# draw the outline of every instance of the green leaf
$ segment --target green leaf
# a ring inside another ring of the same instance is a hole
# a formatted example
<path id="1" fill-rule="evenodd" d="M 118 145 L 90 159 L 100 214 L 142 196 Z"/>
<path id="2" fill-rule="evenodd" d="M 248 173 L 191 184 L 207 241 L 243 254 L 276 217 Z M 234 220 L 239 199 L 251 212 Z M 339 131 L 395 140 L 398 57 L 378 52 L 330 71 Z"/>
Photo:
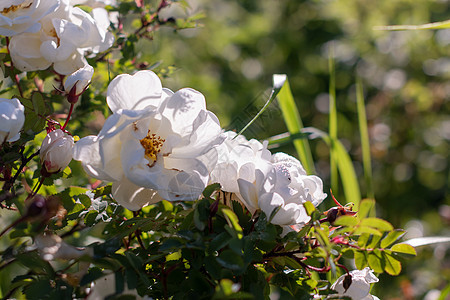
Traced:
<path id="1" fill-rule="evenodd" d="M 360 219 L 362 219 L 366 218 L 369 214 L 372 208 L 374 207 L 375 201 L 370 199 L 365 199 L 361 201 L 357 214 Z"/>
<path id="2" fill-rule="evenodd" d="M 335 71 L 334 48 L 334 44 L 330 48 L 328 63 L 330 77 L 329 90 L 329 135 L 332 141 L 338 139 L 337 131 L 338 132 L 337 112 L 336 101 L 336 78 Z M 337 165 L 338 161 L 337 154 L 335 150 L 334 143 L 331 143 L 330 156 L 330 171 L 331 189 L 336 193 L 338 193 L 339 181 Z"/>
<path id="3" fill-rule="evenodd" d="M 371 227 L 365 226 L 360 226 L 355 230 L 354 234 L 357 235 L 365 233 L 367 233 L 380 236 L 382 235 L 382 233 L 376 229 Z"/>
<path id="4" fill-rule="evenodd" d="M 361 270 L 367 266 L 368 264 L 367 256 L 365 251 L 361 251 L 355 250 L 354 253 L 355 264 L 358 269 Z"/>
<path id="5" fill-rule="evenodd" d="M 381 26 L 376 26 L 375 25 L 374 30 L 388 30 L 392 31 L 397 30 L 415 30 L 436 29 L 443 29 L 450 28 L 450 20 L 445 21 L 430 23 L 419 25 L 401 25 Z"/>
<path id="6" fill-rule="evenodd" d="M 386 248 L 393 244 L 396 241 L 402 236 L 406 233 L 405 232 L 404 230 L 396 229 L 396 230 L 389 232 L 383 239 L 380 244 L 381 249 L 382 248 Z"/>
<path id="7" fill-rule="evenodd" d="M 443 300 L 448 299 L 447 297 L 450 293 L 450 282 L 441 292 L 441 293 L 438 299 L 436 300 Z"/>
<path id="8" fill-rule="evenodd" d="M 341 174 L 341 178 L 345 195 L 346 203 L 353 203 L 356 205 L 355 209 L 358 209 L 359 203 L 361 199 L 359 185 L 354 167 L 353 166 L 352 161 L 350 157 L 342 143 L 338 140 L 333 140 L 324 132 L 315 128 L 310 127 L 302 129 L 302 132 L 311 133 L 310 138 L 315 138 L 320 137 L 326 142 L 329 147 L 331 147 L 333 142 L 334 151 L 336 151 L 338 167 L 339 173 Z"/>
<path id="9" fill-rule="evenodd" d="M 359 247 L 363 248 L 367 245 L 367 241 L 368 242 L 371 235 L 368 233 L 364 233 L 360 235 L 358 239 L 358 243 L 357 241 Z"/>
<path id="10" fill-rule="evenodd" d="M 45 117 L 46 113 L 45 101 L 41 93 L 37 92 L 34 92 L 31 99 L 34 111 L 36 115 L 40 115 L 41 117 Z"/>
<path id="11" fill-rule="evenodd" d="M 364 102 L 363 86 L 360 77 L 357 77 L 356 84 L 356 97 L 357 103 L 358 121 L 360 134 L 364 173 L 365 180 L 367 193 L 367 197 L 374 200 L 374 193 L 372 175 L 371 155 L 369 138 L 367 122 L 366 112 Z M 375 217 L 375 210 L 373 209 L 370 215 Z"/>
<path id="12" fill-rule="evenodd" d="M 416 252 L 414 248 L 411 245 L 403 243 L 402 243 L 392 246 L 391 249 L 389 249 L 395 253 L 399 253 L 414 256 L 416 256 Z"/>
<path id="13" fill-rule="evenodd" d="M 272 102 L 276 97 L 280 91 L 286 79 L 286 75 L 273 75 L 273 77 L 274 85 L 271 93 L 269 98 L 261 109 L 250 122 L 246 124 L 246 125 L 233 139 L 240 135 L 258 118 L 266 109 Z"/>
<path id="14" fill-rule="evenodd" d="M 371 227 L 377 229 L 381 231 L 391 231 L 394 229 L 392 225 L 388 222 L 384 220 L 377 218 L 366 218 L 361 221 L 361 225 Z"/>
<path id="15" fill-rule="evenodd" d="M 382 237 L 381 235 L 372 235 L 372 238 L 369 243 L 368 243 L 366 248 L 376 248 L 379 242 Z"/>
<path id="16" fill-rule="evenodd" d="M 351 216 L 344 215 L 337 218 L 337 219 L 334 223 L 334 225 L 343 226 L 356 226 L 359 222 L 358 218 Z"/>
<path id="17" fill-rule="evenodd" d="M 387 273 L 394 276 L 399 274 L 401 271 L 401 263 L 397 260 L 387 253 L 384 252 L 382 253 L 385 264 L 384 269 L 386 272 Z"/>
<path id="18" fill-rule="evenodd" d="M 313 202 L 306 201 L 303 205 L 309 217 L 310 216 L 312 215 L 312 214 L 316 209 L 312 203 Z"/>
<path id="19" fill-rule="evenodd" d="M 292 135 L 300 133 L 304 126 L 302 120 L 295 103 L 290 87 L 287 77 L 284 83 L 278 96 L 278 102 L 283 115 L 283 118 L 290 133 Z M 298 139 L 293 142 L 301 162 L 308 174 L 315 174 L 314 164 L 308 140 Z M 275 80 L 275 76 L 282 76 L 280 75 L 274 75 L 274 82 Z"/>
<path id="20" fill-rule="evenodd" d="M 240 271 L 242 270 L 244 266 L 244 262 L 241 256 L 237 255 L 236 254 L 236 253 L 230 250 L 224 250 L 217 258 L 217 262 L 224 267 L 228 269 L 230 269 L 234 271 Z"/>
<path id="21" fill-rule="evenodd" d="M 241 226 L 239 224 L 237 216 L 234 213 L 234 212 L 227 208 L 223 208 L 222 211 L 227 221 L 228 225 L 232 228 L 236 235 L 239 239 L 242 239 L 243 235 L 243 231 Z"/>
<path id="22" fill-rule="evenodd" d="M 214 183 L 210 185 L 209 185 L 205 188 L 203 192 L 203 196 L 207 198 L 210 198 L 213 193 L 221 188 L 221 185 L 218 183 Z"/>
<path id="23" fill-rule="evenodd" d="M 385 261 L 382 256 L 381 251 L 377 250 L 373 250 L 375 251 L 368 252 L 368 263 L 371 269 L 372 268 L 375 272 L 379 273 L 382 273 L 385 267 Z"/>

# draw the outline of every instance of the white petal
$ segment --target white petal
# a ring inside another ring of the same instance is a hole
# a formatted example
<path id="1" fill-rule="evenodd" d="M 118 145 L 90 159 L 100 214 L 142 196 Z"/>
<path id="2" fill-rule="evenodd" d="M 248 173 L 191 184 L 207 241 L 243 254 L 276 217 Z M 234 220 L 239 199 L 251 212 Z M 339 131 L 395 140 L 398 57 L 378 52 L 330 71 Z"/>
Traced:
<path id="1" fill-rule="evenodd" d="M 140 71 L 133 75 L 122 74 L 113 79 L 108 87 L 107 94 L 107 104 L 114 113 L 120 109 L 138 110 L 143 109 L 149 106 L 156 108 L 160 105 L 162 93 L 162 86 L 160 80 L 154 72 L 150 71 Z"/>
<path id="2" fill-rule="evenodd" d="M 172 131 L 178 134 L 182 137 L 189 137 L 193 130 L 193 125 L 201 112 L 206 110 L 206 105 L 204 96 L 201 93 L 189 88 L 185 88 L 178 91 L 162 103 L 160 110 L 163 116 L 169 120 L 172 126 Z M 201 118 L 206 118 L 206 116 L 202 116 Z"/>
<path id="3" fill-rule="evenodd" d="M 159 202 L 164 199 L 154 190 L 141 187 L 134 184 L 124 177 L 121 181 L 113 182 L 112 189 L 112 193 L 115 200 L 121 205 L 129 210 L 136 211 L 147 205 Z"/>
<path id="4" fill-rule="evenodd" d="M 237 180 L 239 188 L 239 193 L 245 205 L 249 210 L 254 211 L 258 209 L 259 208 L 258 201 L 258 195 L 257 190 L 254 184 L 248 181 L 247 181 L 240 178 Z"/>
<path id="5" fill-rule="evenodd" d="M 102 160 L 100 155 L 99 146 L 98 140 L 96 136 L 88 136 L 83 138 L 76 142 L 73 148 L 73 158 L 82 162 L 83 167 L 88 174 L 93 177 L 102 180 L 111 181 L 115 181 L 114 175 L 118 174 L 112 174 L 112 176 L 103 170 Z M 118 163 L 120 164 L 120 160 Z"/>

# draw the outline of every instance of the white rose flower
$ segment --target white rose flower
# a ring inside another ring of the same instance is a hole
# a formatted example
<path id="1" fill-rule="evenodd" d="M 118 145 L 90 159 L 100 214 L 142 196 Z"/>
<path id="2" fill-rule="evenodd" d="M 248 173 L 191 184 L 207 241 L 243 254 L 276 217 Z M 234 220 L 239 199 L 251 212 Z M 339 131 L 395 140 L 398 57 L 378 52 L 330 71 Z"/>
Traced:
<path id="1" fill-rule="evenodd" d="M 87 64 L 82 68 L 79 69 L 67 77 L 67 78 L 64 84 L 64 89 L 66 93 L 70 93 L 73 87 L 75 86 L 74 95 L 80 95 L 87 87 L 91 81 L 92 77 L 94 73 L 94 68 L 91 66 Z"/>
<path id="2" fill-rule="evenodd" d="M 77 7 L 73 7 L 67 0 L 62 0 L 60 7 L 54 12 L 43 18 L 40 22 L 42 26 L 40 31 L 35 33 L 25 33 L 12 37 L 10 42 L 9 49 L 14 64 L 19 70 L 24 71 L 44 70 L 53 64 L 53 67 L 56 72 L 63 75 L 68 75 L 85 66 L 87 62 L 84 56 L 88 53 L 98 53 L 110 48 L 114 40 L 114 36 L 107 30 L 109 23 L 107 12 L 101 8 L 94 9 L 91 15 Z"/>
<path id="3" fill-rule="evenodd" d="M 270 171 L 266 173 L 261 169 L 257 169 L 254 164 L 247 164 L 241 167 L 240 174 L 240 178 L 238 178 L 239 192 L 250 211 L 260 208 L 269 218 L 274 210 L 278 210 L 271 221 L 273 224 L 282 225 L 305 225 L 310 219 L 303 205 L 306 201 L 310 201 L 316 206 L 320 204 L 326 196 L 322 191 L 322 182 L 318 176 L 308 176 L 298 160 L 284 153 L 277 153 L 272 158 L 272 163 Z M 252 178 L 246 174 L 255 174 L 251 180 L 244 178 Z"/>
<path id="4" fill-rule="evenodd" d="M 0 35 L 9 36 L 14 36 L 21 33 L 28 32 L 38 32 L 41 26 L 38 21 L 46 15 L 56 10 L 59 5 L 59 0 L 2 0 L 0 4 Z"/>
<path id="5" fill-rule="evenodd" d="M 20 138 L 20 130 L 22 129 L 25 119 L 24 111 L 24 107 L 17 98 L 10 99 L 0 98 L 0 145 L 5 142 L 14 142 Z"/>
<path id="6" fill-rule="evenodd" d="M 209 182 L 209 171 L 206 164 L 199 159 L 212 148 L 224 140 L 217 117 L 206 109 L 205 99 L 201 93 L 188 88 L 182 89 L 175 93 L 162 87 L 159 78 L 151 71 L 141 71 L 132 76 L 125 74 L 119 75 L 110 83 L 107 93 L 107 103 L 113 113 L 106 121 L 98 136 L 90 136 L 83 138 L 74 145 L 74 158 L 81 161 L 86 172 L 96 178 L 113 182 L 112 193 L 118 203 L 131 210 L 136 210 L 147 204 L 164 199 L 172 201 L 181 200 L 196 200 Z"/>
<path id="7" fill-rule="evenodd" d="M 40 158 L 44 166 L 48 173 L 53 173 L 58 172 L 65 169 L 68 165 L 72 159 L 72 149 L 74 145 L 74 139 L 69 135 L 65 133 L 60 129 L 51 131 L 47 134 L 42 143 L 40 150 Z"/>
<path id="8" fill-rule="evenodd" d="M 372 270 L 368 266 L 362 270 L 354 270 L 349 272 L 351 278 L 351 282 L 350 286 L 345 289 L 344 285 L 344 281 L 347 275 L 347 274 L 340 276 L 337 280 L 331 287 L 331 288 L 339 293 L 339 295 L 351 297 L 354 300 L 379 300 L 379 298 L 370 294 L 370 284 L 374 283 L 379 281 L 377 277 L 374 275 Z"/>
<path id="9" fill-rule="evenodd" d="M 226 140 L 221 145 L 217 147 L 218 156 L 218 160 L 211 174 L 211 183 L 220 183 L 223 191 L 239 194 L 239 187 L 237 181 L 239 177 L 239 170 L 244 164 L 253 163 L 259 166 L 264 166 L 265 164 L 267 171 L 267 165 L 270 164 L 271 154 L 266 145 L 254 139 L 249 141 L 242 135 L 236 137 L 237 133 L 230 131 L 226 131 Z"/>
<path id="10" fill-rule="evenodd" d="M 43 259 L 48 261 L 52 261 L 56 259 L 63 259 L 67 260 L 76 259 L 86 255 L 92 257 L 93 255 L 93 248 L 78 248 L 70 245 L 64 242 L 59 236 L 51 234 L 46 235 L 39 235 L 35 237 L 35 243 L 38 250 L 40 254 Z"/>

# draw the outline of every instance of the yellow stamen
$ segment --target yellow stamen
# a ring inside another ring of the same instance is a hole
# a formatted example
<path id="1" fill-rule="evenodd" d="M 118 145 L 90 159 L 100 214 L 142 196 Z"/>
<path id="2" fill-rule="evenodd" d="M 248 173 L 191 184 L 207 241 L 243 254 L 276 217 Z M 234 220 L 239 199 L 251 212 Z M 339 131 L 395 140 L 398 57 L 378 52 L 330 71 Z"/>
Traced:
<path id="1" fill-rule="evenodd" d="M 17 10 L 22 8 L 23 9 L 29 8 L 32 4 L 32 3 L 27 4 L 29 5 L 21 4 L 17 5 L 13 5 L 9 7 L 5 8 L 1 11 L 1 14 L 8 14 L 9 12 L 13 12 L 17 11 Z"/>
<path id="2" fill-rule="evenodd" d="M 157 160 L 157 155 L 161 150 L 165 141 L 165 139 L 163 139 L 155 134 L 151 134 L 149 129 L 147 136 L 140 140 L 141 145 L 142 145 L 145 150 L 145 157 L 154 162 Z"/>

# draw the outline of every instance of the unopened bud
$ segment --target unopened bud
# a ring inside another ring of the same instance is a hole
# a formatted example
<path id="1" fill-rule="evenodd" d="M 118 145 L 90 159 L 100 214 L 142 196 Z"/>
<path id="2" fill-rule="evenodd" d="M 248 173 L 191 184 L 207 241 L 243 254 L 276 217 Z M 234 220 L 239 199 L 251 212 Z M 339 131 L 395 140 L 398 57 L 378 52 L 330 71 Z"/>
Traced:
<path id="1" fill-rule="evenodd" d="M 26 214 L 27 217 L 31 217 L 32 218 L 45 215 L 47 211 L 46 200 L 43 196 L 39 195 L 35 195 L 28 207 Z"/>
<path id="2" fill-rule="evenodd" d="M 348 290 L 352 283 L 352 276 L 349 274 L 347 274 L 344 278 L 343 283 L 344 293 Z"/>
<path id="3" fill-rule="evenodd" d="M 72 149 L 74 145 L 74 139 L 70 136 L 62 131 L 61 129 L 57 129 L 48 133 L 43 142 L 40 151 L 40 158 L 43 165 L 43 176 L 47 172 L 50 174 L 58 172 L 66 168 L 72 159 Z"/>
<path id="4" fill-rule="evenodd" d="M 93 75 L 94 71 L 93 67 L 89 65 L 85 65 L 85 66 L 79 69 L 67 77 L 67 78 L 64 84 L 64 89 L 68 96 L 68 101 L 71 103 L 75 103 L 78 101 L 78 97 L 86 90 L 90 83 Z"/>

